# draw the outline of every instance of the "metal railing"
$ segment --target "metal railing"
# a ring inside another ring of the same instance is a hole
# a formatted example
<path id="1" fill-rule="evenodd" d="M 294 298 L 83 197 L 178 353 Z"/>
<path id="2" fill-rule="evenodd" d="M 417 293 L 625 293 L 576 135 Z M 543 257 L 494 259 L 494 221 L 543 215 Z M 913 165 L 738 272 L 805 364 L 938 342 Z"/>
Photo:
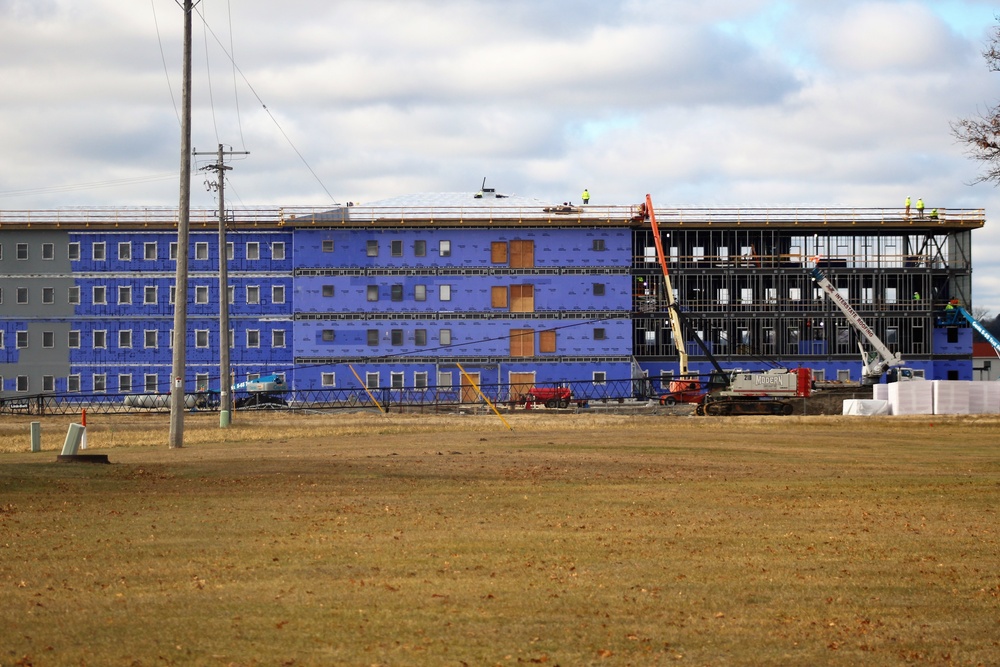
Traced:
<path id="1" fill-rule="evenodd" d="M 254 226 L 371 225 L 381 223 L 442 223 L 471 222 L 508 224 L 525 221 L 531 223 L 630 224 L 641 219 L 639 205 L 593 206 L 548 205 L 540 202 L 536 205 L 405 206 L 265 206 L 236 209 L 229 212 L 232 224 Z M 902 208 L 749 206 L 745 207 L 657 207 L 656 214 L 661 226 L 706 225 L 732 226 L 749 225 L 823 226 L 836 224 L 893 225 L 934 224 L 977 227 L 985 223 L 985 209 L 938 209 L 937 217 L 906 215 Z M 81 208 L 22 210 L 0 210 L 0 225 L 29 226 L 33 224 L 76 227 L 99 226 L 176 226 L 178 218 L 178 209 L 169 207 Z M 194 226 L 217 225 L 218 209 L 195 209 L 190 210 L 190 223 Z"/>
<path id="2" fill-rule="evenodd" d="M 278 393 L 239 394 L 234 397 L 235 411 L 262 410 L 324 411 L 369 409 L 373 410 L 419 412 L 448 412 L 485 404 L 482 395 L 500 408 L 515 409 L 526 407 L 533 389 L 540 387 L 551 389 L 562 387 L 570 389 L 569 397 L 546 407 L 580 407 L 604 404 L 621 404 L 625 402 L 645 402 L 658 397 L 659 381 L 643 377 L 603 381 L 583 380 L 527 385 L 523 383 L 505 384 L 485 384 L 479 387 L 481 395 L 470 386 L 383 388 L 379 389 L 335 388 L 292 390 Z M 170 409 L 170 394 L 163 394 L 50 393 L 0 397 L 0 415 L 77 415 L 83 412 L 111 415 L 126 414 L 168 413 Z M 197 392 L 186 395 L 185 410 L 215 412 L 219 411 L 219 398 L 217 392 Z M 546 400 L 535 400 L 533 407 L 545 406 Z"/>

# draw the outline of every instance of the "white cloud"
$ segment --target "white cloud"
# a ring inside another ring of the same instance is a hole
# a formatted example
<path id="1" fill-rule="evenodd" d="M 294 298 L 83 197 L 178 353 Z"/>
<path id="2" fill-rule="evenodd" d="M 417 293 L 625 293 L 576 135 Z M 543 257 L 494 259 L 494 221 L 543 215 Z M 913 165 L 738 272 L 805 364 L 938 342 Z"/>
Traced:
<path id="1" fill-rule="evenodd" d="M 202 0 L 197 9 L 210 22 L 211 34 L 194 18 L 194 146 L 212 151 L 219 142 L 252 152 L 229 176 L 238 203 L 324 204 L 330 198 L 299 158 L 298 151 L 338 200 L 367 201 L 418 191 L 473 190 L 485 176 L 498 189 L 554 201 L 574 200 L 588 186 L 596 203 L 634 203 L 650 191 L 660 204 L 831 204 L 896 207 L 907 194 L 940 206 L 999 209 L 1000 197 L 991 185 L 968 186 L 978 171 L 949 134 L 949 122 L 1000 100 L 1000 76 L 988 72 L 979 54 L 994 12 L 983 0 L 873 2 L 865 0 L 715 0 L 697 3 L 654 0 L 591 0 L 569 3 L 528 0 L 347 0 L 331 3 Z M 177 181 L 145 179 L 175 173 L 180 157 L 175 106 L 180 100 L 180 11 L 175 0 L 124 3 L 110 0 L 0 0 L 0 79 L 6 84 L 0 114 L 0 208 L 38 208 L 62 205 L 176 205 Z M 1000 239 L 991 224 L 974 234 L 976 305 L 1000 312 L 1000 267 L 991 263 Z M 66 191 L 55 186 L 131 179 L 134 185 Z M 195 183 L 195 205 L 215 205 Z M 231 44 L 241 73 L 235 72 L 225 52 Z"/>

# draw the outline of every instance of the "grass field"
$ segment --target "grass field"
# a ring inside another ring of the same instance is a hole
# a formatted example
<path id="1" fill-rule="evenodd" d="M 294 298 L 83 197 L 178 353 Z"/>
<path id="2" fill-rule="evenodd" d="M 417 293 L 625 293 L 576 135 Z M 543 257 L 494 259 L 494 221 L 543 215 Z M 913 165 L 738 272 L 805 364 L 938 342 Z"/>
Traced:
<path id="1" fill-rule="evenodd" d="M 0 665 L 776 665 L 1000 665 L 1000 417 L 843 418 L 839 417 L 699 418 L 543 414 L 510 416 L 513 432 L 490 416 L 238 415 L 234 428 L 219 430 L 217 416 L 189 416 L 183 449 L 168 450 L 166 416 L 91 419 L 88 453 L 107 453 L 113 465 L 55 463 L 69 418 L 43 420 L 43 453 L 29 453 L 28 419 L 0 421 Z"/>

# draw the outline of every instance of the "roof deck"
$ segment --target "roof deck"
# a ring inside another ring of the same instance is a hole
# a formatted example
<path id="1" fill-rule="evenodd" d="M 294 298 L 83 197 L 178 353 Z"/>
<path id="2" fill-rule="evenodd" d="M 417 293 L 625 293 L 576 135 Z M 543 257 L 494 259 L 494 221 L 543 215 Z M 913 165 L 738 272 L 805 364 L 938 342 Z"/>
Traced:
<path id="1" fill-rule="evenodd" d="M 553 205 L 527 200 L 512 202 L 499 199 L 467 205 L 350 205 L 331 208 L 291 206 L 242 208 L 229 211 L 229 224 L 238 228 L 369 227 L 486 227 L 549 226 L 560 227 L 641 226 L 646 224 L 639 205 L 608 206 L 559 204 Z M 986 223 L 985 209 L 938 209 L 936 218 L 927 210 L 922 217 L 911 211 L 908 217 L 902 208 L 814 207 L 656 207 L 656 215 L 660 227 L 717 228 L 835 228 L 896 229 L 939 229 L 943 232 L 982 228 Z M 0 210 L 0 229 L 61 228 L 72 230 L 90 229 L 143 228 L 176 229 L 179 219 L 178 208 L 69 208 L 45 210 Z M 218 209 L 199 208 L 190 210 L 189 223 L 192 229 L 218 227 Z"/>

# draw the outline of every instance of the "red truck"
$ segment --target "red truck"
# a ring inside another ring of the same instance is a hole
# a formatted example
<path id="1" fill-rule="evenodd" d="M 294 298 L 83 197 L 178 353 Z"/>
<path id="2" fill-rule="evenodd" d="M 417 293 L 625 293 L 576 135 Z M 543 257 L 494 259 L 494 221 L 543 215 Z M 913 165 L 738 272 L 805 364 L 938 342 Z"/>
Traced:
<path id="1" fill-rule="evenodd" d="M 530 408 L 534 404 L 538 403 L 543 404 L 548 408 L 564 408 L 568 407 L 572 397 L 571 389 L 567 387 L 532 387 L 525 396 L 525 405 Z"/>

